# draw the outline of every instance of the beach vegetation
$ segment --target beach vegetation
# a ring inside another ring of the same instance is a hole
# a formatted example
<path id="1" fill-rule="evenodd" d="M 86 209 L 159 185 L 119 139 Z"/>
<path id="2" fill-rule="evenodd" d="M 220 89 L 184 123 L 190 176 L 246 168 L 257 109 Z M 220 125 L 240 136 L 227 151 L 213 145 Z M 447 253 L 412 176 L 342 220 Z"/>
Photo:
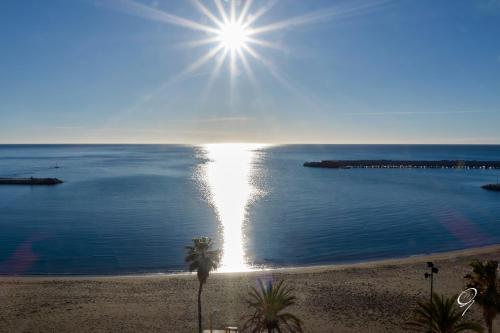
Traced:
<path id="1" fill-rule="evenodd" d="M 201 298 L 203 286 L 206 282 L 211 271 L 216 270 L 219 265 L 220 259 L 220 251 L 212 249 L 213 244 L 211 239 L 207 237 L 193 238 L 193 246 L 186 246 L 187 253 L 185 260 L 189 267 L 189 272 L 197 271 L 198 281 L 199 279 L 198 300 L 198 325 L 199 333 L 202 333 L 202 313 Z"/>
<path id="2" fill-rule="evenodd" d="M 243 332 L 248 331 L 254 333 L 266 332 L 270 333 L 277 332 L 303 332 L 303 324 L 301 320 L 294 315 L 284 310 L 295 304 L 296 298 L 293 294 L 293 289 L 286 285 L 283 280 L 273 284 L 272 280 L 265 283 L 262 280 L 258 280 L 259 288 L 252 287 L 247 300 L 248 306 L 253 310 L 252 314 L 248 316 L 242 330 Z"/>
<path id="3" fill-rule="evenodd" d="M 475 259 L 471 264 L 472 272 L 464 276 L 467 283 L 467 287 L 477 289 L 477 294 L 474 300 L 482 307 L 483 317 L 488 328 L 489 333 L 493 332 L 492 328 L 493 324 L 493 321 L 500 310 L 500 295 L 497 286 L 498 261 L 487 260 L 483 262 Z"/>
<path id="4" fill-rule="evenodd" d="M 465 320 L 457 306 L 456 302 L 457 296 L 446 298 L 435 293 L 432 294 L 432 302 L 419 302 L 414 314 L 414 319 L 406 324 L 407 328 L 412 331 L 436 333 L 454 333 L 470 331 L 471 332 L 483 332 L 483 328 L 480 324 L 470 321 Z"/>

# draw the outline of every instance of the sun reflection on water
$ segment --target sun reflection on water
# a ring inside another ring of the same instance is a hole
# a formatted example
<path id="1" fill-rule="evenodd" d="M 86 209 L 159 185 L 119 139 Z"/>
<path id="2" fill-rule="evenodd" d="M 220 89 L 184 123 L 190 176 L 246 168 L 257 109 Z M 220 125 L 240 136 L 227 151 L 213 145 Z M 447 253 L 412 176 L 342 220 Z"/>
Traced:
<path id="1" fill-rule="evenodd" d="M 258 155 L 258 149 L 265 145 L 259 144 L 208 144 L 201 147 L 201 154 L 209 160 L 202 165 L 200 174 L 202 183 L 206 188 L 207 196 L 214 209 L 220 224 L 220 228 L 223 240 L 221 265 L 218 271 L 224 272 L 247 271 L 251 269 L 245 250 L 245 237 L 242 229 L 246 220 L 247 210 L 249 203 L 261 194 L 250 181 L 255 175 L 254 164 Z"/>

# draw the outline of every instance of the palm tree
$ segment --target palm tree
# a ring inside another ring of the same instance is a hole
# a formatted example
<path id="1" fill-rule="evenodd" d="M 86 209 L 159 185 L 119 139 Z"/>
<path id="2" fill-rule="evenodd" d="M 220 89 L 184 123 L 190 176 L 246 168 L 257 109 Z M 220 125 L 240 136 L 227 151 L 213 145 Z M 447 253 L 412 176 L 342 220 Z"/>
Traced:
<path id="1" fill-rule="evenodd" d="M 500 296 L 497 289 L 497 278 L 498 262 L 489 260 L 482 262 L 475 260 L 470 264 L 472 268 L 472 273 L 465 275 L 468 287 L 477 289 L 477 293 L 475 300 L 483 308 L 483 317 L 488 328 L 488 332 L 492 333 L 492 325 L 493 321 L 500 309 Z"/>
<path id="2" fill-rule="evenodd" d="M 268 333 L 279 332 L 303 332 L 301 320 L 295 316 L 287 312 L 283 313 L 284 309 L 295 304 L 296 297 L 292 295 L 293 290 L 284 284 L 283 280 L 279 281 L 274 287 L 272 281 L 266 285 L 260 280 L 258 280 L 260 291 L 252 286 L 247 302 L 250 308 L 253 308 L 253 313 L 248 319 L 244 325 L 242 330 L 251 330 L 252 333 L 259 333 L 266 329 Z"/>
<path id="3" fill-rule="evenodd" d="M 414 329 L 421 332 L 440 333 L 455 333 L 467 331 L 479 332 L 483 332 L 482 326 L 474 322 L 462 321 L 462 314 L 455 305 L 456 296 L 445 299 L 442 295 L 441 297 L 435 293 L 433 293 L 432 302 L 419 302 L 418 307 L 415 311 L 415 319 L 412 321 L 407 323 L 408 329 Z"/>
<path id="4" fill-rule="evenodd" d="M 202 319 L 201 296 L 203 286 L 209 277 L 209 273 L 218 267 L 220 259 L 220 250 L 211 250 L 212 244 L 212 240 L 207 237 L 193 238 L 193 246 L 186 246 L 187 254 L 185 260 L 189 267 L 189 271 L 192 272 L 196 270 L 199 282 L 198 299 L 198 319 L 199 333 L 202 333 Z"/>

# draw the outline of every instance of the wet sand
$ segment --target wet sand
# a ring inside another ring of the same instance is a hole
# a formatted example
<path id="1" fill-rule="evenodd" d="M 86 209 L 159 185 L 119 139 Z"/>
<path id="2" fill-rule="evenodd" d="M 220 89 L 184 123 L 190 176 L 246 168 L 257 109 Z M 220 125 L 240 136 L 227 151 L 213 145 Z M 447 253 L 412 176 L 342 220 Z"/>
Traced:
<path id="1" fill-rule="evenodd" d="M 349 265 L 338 265 L 283 269 L 244 273 L 222 273 L 212 274 L 204 289 L 203 300 L 205 325 L 208 329 L 210 316 L 215 329 L 229 325 L 242 326 L 242 316 L 249 313 L 245 301 L 249 287 L 255 285 L 258 278 L 279 280 L 284 278 L 295 290 L 298 304 L 289 310 L 304 321 L 306 332 L 404 332 L 403 324 L 410 319 L 417 301 L 429 299 L 429 283 L 424 277 L 427 261 L 432 260 L 440 270 L 435 279 L 435 290 L 449 296 L 460 293 L 464 288 L 463 276 L 469 271 L 469 264 L 472 258 L 500 260 L 500 245 L 433 255 Z M 195 274 L 173 275 L 89 277 L 0 277 L 0 332 L 195 332 L 197 323 L 196 303 L 198 282 Z M 480 307 L 474 303 L 465 316 L 482 322 Z M 500 330 L 500 318 L 495 323 L 495 330 Z"/>

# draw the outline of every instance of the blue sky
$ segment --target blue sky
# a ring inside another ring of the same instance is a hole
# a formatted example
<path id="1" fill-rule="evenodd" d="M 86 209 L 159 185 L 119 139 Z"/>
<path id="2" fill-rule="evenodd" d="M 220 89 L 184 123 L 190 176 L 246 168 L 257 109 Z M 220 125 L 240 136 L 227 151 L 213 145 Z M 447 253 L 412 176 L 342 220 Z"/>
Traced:
<path id="1" fill-rule="evenodd" d="M 207 37 L 207 33 L 165 22 L 163 12 L 206 25 L 214 24 L 189 1 L 73 0 L 29 1 L 6 0 L 0 3 L 0 143 L 192 143 L 215 142 L 324 143 L 500 143 L 500 0 L 340 1 L 280 0 L 251 26 L 257 28 L 285 20 L 292 24 L 258 35 L 274 47 L 252 46 L 262 57 L 262 61 L 245 54 L 254 79 L 250 79 L 239 58 L 232 76 L 227 58 L 218 75 L 210 81 L 217 57 L 191 72 L 184 71 L 217 44 L 188 47 L 187 42 Z M 270 1 L 255 0 L 248 13 L 255 13 Z M 215 4 L 209 0 L 201 2 L 216 14 Z M 245 3 L 239 0 L 236 7 L 239 11 Z"/>

